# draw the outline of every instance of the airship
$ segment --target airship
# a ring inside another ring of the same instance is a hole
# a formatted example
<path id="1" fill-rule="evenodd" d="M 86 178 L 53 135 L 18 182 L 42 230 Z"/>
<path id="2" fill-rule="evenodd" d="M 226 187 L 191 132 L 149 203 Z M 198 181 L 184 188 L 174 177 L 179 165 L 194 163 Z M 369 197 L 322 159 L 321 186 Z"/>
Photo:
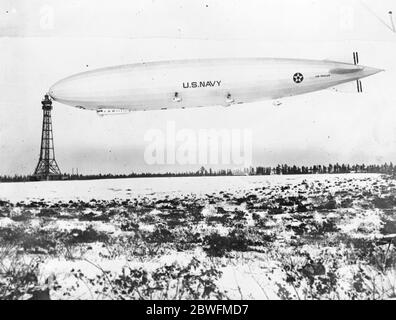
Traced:
<path id="1" fill-rule="evenodd" d="M 267 100 L 272 100 L 276 103 L 283 98 L 335 87 L 351 82 L 358 92 L 362 91 L 361 79 L 375 74 L 383 70 L 359 64 L 358 54 L 354 52 L 353 63 L 338 62 L 326 60 L 315 60 L 272 58 L 228 58 L 161 61 L 107 67 L 89 71 L 70 76 L 55 83 L 49 90 L 50 97 L 55 101 L 78 108 L 97 111 L 98 115 L 107 115 L 125 113 L 132 111 L 165 110 L 169 109 L 217 106 L 228 106 Z"/>

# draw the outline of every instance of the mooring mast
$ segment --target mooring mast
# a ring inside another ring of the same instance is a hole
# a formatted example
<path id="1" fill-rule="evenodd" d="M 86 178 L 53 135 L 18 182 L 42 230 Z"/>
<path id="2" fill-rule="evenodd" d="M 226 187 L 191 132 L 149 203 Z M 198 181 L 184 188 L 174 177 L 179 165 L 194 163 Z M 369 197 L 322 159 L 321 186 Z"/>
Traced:
<path id="1" fill-rule="evenodd" d="M 55 159 L 54 146 L 53 140 L 52 125 L 51 114 L 52 106 L 52 102 L 47 93 L 42 101 L 43 117 L 42 133 L 40 155 L 39 161 L 36 168 L 33 176 L 37 180 L 52 180 L 61 178 L 61 173 L 59 168 Z"/>

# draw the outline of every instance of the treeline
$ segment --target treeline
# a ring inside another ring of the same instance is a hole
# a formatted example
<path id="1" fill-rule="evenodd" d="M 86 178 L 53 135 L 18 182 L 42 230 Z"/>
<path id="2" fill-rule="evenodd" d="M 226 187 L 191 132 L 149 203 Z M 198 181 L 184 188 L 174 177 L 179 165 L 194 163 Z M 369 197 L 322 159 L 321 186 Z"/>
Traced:
<path id="1" fill-rule="evenodd" d="M 388 164 L 386 163 L 382 165 L 357 165 L 341 164 L 336 163 L 336 164 L 323 165 L 305 166 L 300 167 L 296 166 L 280 165 L 274 168 L 257 167 L 255 173 L 256 175 L 275 174 L 331 174 L 354 173 L 375 173 L 390 174 L 394 174 L 396 169 L 392 163 Z"/>
<path id="2" fill-rule="evenodd" d="M 95 174 L 91 175 L 75 174 L 63 174 L 52 179 L 53 180 L 81 180 L 104 179 L 133 178 L 162 177 L 182 177 L 205 176 L 227 176 L 250 175 L 282 175 L 305 174 L 332 174 L 355 173 L 378 173 L 383 174 L 396 175 L 396 168 L 392 163 L 380 165 L 357 165 L 341 164 L 337 164 L 305 166 L 290 166 L 285 164 L 274 167 L 253 167 L 241 169 L 223 169 L 217 170 L 201 168 L 197 171 L 183 172 L 151 173 L 110 174 Z M 37 180 L 33 175 L 18 175 L 10 176 L 4 175 L 0 177 L 0 182 L 24 182 Z"/>

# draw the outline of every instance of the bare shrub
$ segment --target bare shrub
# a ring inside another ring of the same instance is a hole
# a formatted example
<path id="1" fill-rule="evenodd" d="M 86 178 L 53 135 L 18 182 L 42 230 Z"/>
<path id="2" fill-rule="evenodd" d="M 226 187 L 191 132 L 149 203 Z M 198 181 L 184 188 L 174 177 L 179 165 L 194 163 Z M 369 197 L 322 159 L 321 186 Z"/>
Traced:
<path id="1" fill-rule="evenodd" d="M 76 278 L 88 284 L 94 288 L 93 292 L 100 296 L 103 295 L 113 299 L 137 299 L 141 300 L 154 299 L 168 300 L 189 299 L 220 299 L 225 296 L 217 287 L 216 282 L 222 274 L 213 266 L 209 266 L 194 258 L 186 266 L 182 266 L 177 263 L 160 267 L 151 272 L 141 268 L 132 268 L 128 266 L 124 267 L 121 274 L 115 274 L 111 272 L 100 269 L 102 273 L 92 279 L 87 277 L 79 270 L 71 270 Z"/>

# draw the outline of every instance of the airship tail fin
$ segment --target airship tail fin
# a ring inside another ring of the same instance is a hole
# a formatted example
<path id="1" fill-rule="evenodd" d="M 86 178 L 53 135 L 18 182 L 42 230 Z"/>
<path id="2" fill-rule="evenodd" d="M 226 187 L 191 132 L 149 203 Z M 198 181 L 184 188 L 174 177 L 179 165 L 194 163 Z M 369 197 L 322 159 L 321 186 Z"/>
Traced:
<path id="1" fill-rule="evenodd" d="M 352 57 L 352 62 L 349 54 L 347 55 L 343 54 L 340 56 L 336 56 L 329 57 L 323 60 L 327 61 L 331 61 L 335 62 L 346 63 L 348 64 L 353 63 L 354 65 L 358 65 L 359 63 L 359 53 L 355 51 L 354 50 Z"/>
<path id="2" fill-rule="evenodd" d="M 354 65 L 358 65 L 359 63 L 359 57 L 358 52 L 353 52 L 353 59 Z"/>
<path id="3" fill-rule="evenodd" d="M 330 88 L 330 90 L 341 93 L 351 93 L 362 92 L 361 84 L 360 80 L 355 81 L 357 82 L 354 81 L 341 84 Z M 356 83 L 360 83 L 360 85 L 358 84 Z M 360 86 L 360 90 L 359 88 Z"/>
<path id="4" fill-rule="evenodd" d="M 363 91 L 362 84 L 361 80 L 357 80 L 356 82 L 357 86 L 357 91 L 358 93 L 362 93 Z"/>
<path id="5" fill-rule="evenodd" d="M 363 91 L 362 84 L 361 80 L 357 79 L 359 80 L 356 80 L 356 85 L 357 91 L 358 93 L 362 93 Z M 359 63 L 359 57 L 358 52 L 353 52 L 353 57 L 354 65 L 358 65 Z"/>
<path id="6" fill-rule="evenodd" d="M 361 93 L 363 92 L 363 88 L 361 80 L 357 79 L 356 82 L 350 82 L 346 83 L 330 88 L 332 90 L 337 92 L 350 93 L 356 92 Z M 353 52 L 353 64 L 355 65 L 359 65 L 359 53 L 357 52 Z"/>
<path id="7" fill-rule="evenodd" d="M 350 64 L 351 62 L 351 57 L 349 51 L 348 53 L 342 52 L 343 53 L 338 53 L 329 57 L 326 58 L 325 61 L 330 61 L 344 63 Z M 355 55 L 355 51 L 354 54 L 352 55 Z"/>

